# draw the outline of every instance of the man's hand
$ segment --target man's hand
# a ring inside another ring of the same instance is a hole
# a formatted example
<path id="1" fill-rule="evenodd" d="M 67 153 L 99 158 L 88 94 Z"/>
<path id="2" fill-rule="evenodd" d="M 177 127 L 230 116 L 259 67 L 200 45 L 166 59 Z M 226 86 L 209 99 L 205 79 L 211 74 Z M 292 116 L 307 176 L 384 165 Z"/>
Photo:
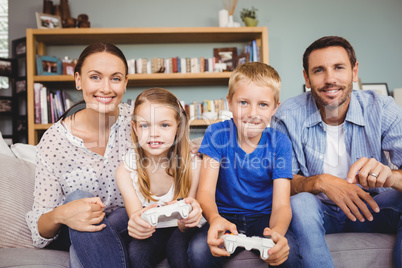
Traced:
<path id="1" fill-rule="evenodd" d="M 210 248 L 212 255 L 216 257 L 225 256 L 230 256 L 230 254 L 223 248 L 218 247 L 225 241 L 220 237 L 228 230 L 234 234 L 238 234 L 237 230 L 236 225 L 228 221 L 222 217 L 218 216 L 211 220 L 209 231 L 208 230 L 207 242 Z"/>
<path id="2" fill-rule="evenodd" d="M 373 158 L 369 159 L 364 157 L 354 163 L 349 170 L 347 182 L 357 184 L 358 182 L 362 187 L 366 188 L 387 187 L 392 187 L 395 182 L 393 179 L 392 172 L 390 168 Z"/>
<path id="3" fill-rule="evenodd" d="M 322 192 L 326 194 L 335 204 L 339 206 L 349 219 L 356 222 L 356 217 L 359 221 L 364 222 L 364 217 L 371 221 L 373 220 L 373 217 L 369 210 L 367 206 L 363 201 L 367 202 L 370 207 L 376 212 L 379 212 L 379 208 L 377 204 L 372 197 L 358 186 L 354 184 L 350 184 L 346 181 L 338 177 L 327 174 L 323 174 L 320 176 Z"/>

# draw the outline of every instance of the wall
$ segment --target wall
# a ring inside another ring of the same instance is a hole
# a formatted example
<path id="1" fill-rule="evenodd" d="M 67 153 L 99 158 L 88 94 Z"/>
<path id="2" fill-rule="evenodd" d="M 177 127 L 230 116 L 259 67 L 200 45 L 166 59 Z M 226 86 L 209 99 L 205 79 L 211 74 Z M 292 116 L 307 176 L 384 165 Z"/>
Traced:
<path id="1" fill-rule="evenodd" d="M 306 47 L 315 40 L 325 35 L 339 35 L 348 39 L 355 48 L 360 67 L 359 75 L 363 83 L 380 82 L 387 82 L 390 90 L 402 86 L 402 17 L 402 0 L 340 0 L 336 1 L 324 0 L 239 0 L 235 12 L 234 21 L 241 21 L 239 16 L 241 8 L 255 6 L 258 10 L 259 26 L 267 26 L 269 39 L 270 63 L 281 75 L 283 82 L 281 98 L 283 100 L 297 95 L 302 92 L 302 86 L 304 82 L 302 75 L 302 55 Z M 79 13 L 85 13 L 89 15 L 92 27 L 181 27 L 214 26 L 218 25 L 217 12 L 223 8 L 222 1 L 216 0 L 120 0 L 116 1 L 96 0 L 69 0 L 71 15 L 76 18 Z M 35 13 L 42 10 L 42 0 L 9 0 L 9 28 L 10 40 L 24 36 L 26 28 L 36 28 Z M 208 91 L 212 96 L 221 97 L 225 96 L 226 88 L 219 91 Z M 178 90 L 178 95 L 182 94 L 186 98 L 190 98 L 185 89 Z M 52 0 L 57 5 L 59 0 Z"/>

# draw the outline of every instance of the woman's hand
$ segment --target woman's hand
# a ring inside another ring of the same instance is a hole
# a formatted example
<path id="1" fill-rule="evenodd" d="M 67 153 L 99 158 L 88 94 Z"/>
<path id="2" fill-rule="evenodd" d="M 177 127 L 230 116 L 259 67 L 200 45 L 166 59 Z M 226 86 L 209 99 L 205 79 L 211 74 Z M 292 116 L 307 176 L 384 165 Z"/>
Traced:
<path id="1" fill-rule="evenodd" d="M 91 198 L 85 198 L 72 201 L 59 207 L 62 211 L 60 222 L 66 225 L 72 229 L 79 231 L 88 232 L 94 232 L 102 230 L 107 225 L 103 224 L 98 224 L 103 220 L 105 216 L 105 212 L 103 210 L 105 206 L 99 197 L 93 197 Z"/>
<path id="2" fill-rule="evenodd" d="M 270 236 L 273 241 L 276 245 L 269 250 L 268 249 L 269 258 L 264 261 L 267 263 L 273 266 L 277 266 L 281 264 L 287 260 L 289 253 L 290 247 L 289 247 L 287 239 L 283 236 L 267 227 L 264 231 L 263 235 L 267 237 Z"/>
<path id="3" fill-rule="evenodd" d="M 143 219 L 141 218 L 141 214 L 145 212 L 147 210 L 151 208 L 157 207 L 156 203 L 144 208 L 142 208 L 138 210 L 131 214 L 128 224 L 128 232 L 131 237 L 141 240 L 146 239 L 152 236 L 156 229 L 156 226 L 153 226 Z"/>
<path id="4" fill-rule="evenodd" d="M 192 206 L 192 210 L 187 218 L 179 220 L 179 222 L 178 226 L 181 231 L 185 231 L 186 228 L 189 228 L 196 227 L 199 223 L 202 217 L 202 210 L 197 200 L 191 197 L 188 197 L 184 199 L 185 203 L 189 204 Z"/>

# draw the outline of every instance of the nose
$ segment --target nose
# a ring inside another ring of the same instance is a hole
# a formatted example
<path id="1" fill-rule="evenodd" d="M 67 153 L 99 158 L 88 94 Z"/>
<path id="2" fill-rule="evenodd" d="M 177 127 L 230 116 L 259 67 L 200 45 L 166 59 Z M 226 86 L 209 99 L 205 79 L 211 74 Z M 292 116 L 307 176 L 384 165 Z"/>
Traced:
<path id="1" fill-rule="evenodd" d="M 159 132 L 157 126 L 156 127 L 155 125 L 151 127 L 151 134 L 150 132 L 151 137 L 157 137 L 159 136 Z"/>
<path id="2" fill-rule="evenodd" d="M 253 118 L 257 116 L 257 105 L 253 105 L 255 104 L 251 105 L 250 106 L 248 112 L 248 117 Z"/>
<path id="3" fill-rule="evenodd" d="M 336 79 L 334 71 L 330 70 L 327 70 L 325 74 L 325 80 L 326 84 L 334 84 L 336 81 Z"/>
<path id="4" fill-rule="evenodd" d="M 110 93 L 111 91 L 111 87 L 109 81 L 105 80 L 104 81 L 104 82 L 101 88 L 101 92 L 105 94 Z"/>

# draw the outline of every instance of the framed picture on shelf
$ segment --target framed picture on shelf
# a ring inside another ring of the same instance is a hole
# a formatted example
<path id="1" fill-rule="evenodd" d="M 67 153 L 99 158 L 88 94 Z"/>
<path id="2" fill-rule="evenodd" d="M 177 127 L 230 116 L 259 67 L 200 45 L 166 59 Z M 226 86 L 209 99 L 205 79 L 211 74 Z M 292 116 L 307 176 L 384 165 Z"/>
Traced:
<path id="1" fill-rule="evenodd" d="M 16 92 L 17 94 L 22 92 L 26 92 L 26 80 L 18 80 L 20 81 L 16 81 Z"/>
<path id="2" fill-rule="evenodd" d="M 42 13 L 36 12 L 36 16 L 37 28 L 40 29 L 47 29 L 62 28 L 61 17 L 59 16 Z"/>
<path id="3" fill-rule="evenodd" d="M 12 41 L 13 55 L 13 57 L 15 57 L 26 54 L 26 37 L 21 38 L 17 39 L 16 39 Z"/>
<path id="4" fill-rule="evenodd" d="M 12 59 L 10 59 L 0 58 L 0 75 L 5 76 L 12 76 L 13 74 L 13 68 Z"/>
<path id="5" fill-rule="evenodd" d="M 237 56 L 237 62 L 236 66 L 239 66 L 245 63 L 249 62 L 249 57 L 250 59 L 249 53 L 243 53 Z"/>
<path id="6" fill-rule="evenodd" d="M 73 62 L 64 62 L 62 63 L 63 67 L 63 75 L 72 75 L 74 76 L 75 63 Z"/>
<path id="7" fill-rule="evenodd" d="M 388 88 L 387 83 L 362 83 L 361 88 L 363 90 L 371 90 L 375 91 L 379 94 L 388 96 L 389 95 L 389 91 Z"/>
<path id="8" fill-rule="evenodd" d="M 0 112 L 12 112 L 12 102 L 11 98 L 4 97 L 0 97 Z"/>
<path id="9" fill-rule="evenodd" d="M 226 65 L 226 71 L 233 71 L 236 67 L 237 61 L 236 63 L 237 57 L 237 48 L 235 47 L 227 47 L 225 48 L 214 48 L 214 53 L 215 61 L 218 63 L 225 63 Z"/>
<path id="10" fill-rule="evenodd" d="M 36 63 L 37 75 L 61 75 L 63 71 L 62 65 L 62 61 L 59 58 L 50 56 L 46 56 L 36 55 Z"/>

